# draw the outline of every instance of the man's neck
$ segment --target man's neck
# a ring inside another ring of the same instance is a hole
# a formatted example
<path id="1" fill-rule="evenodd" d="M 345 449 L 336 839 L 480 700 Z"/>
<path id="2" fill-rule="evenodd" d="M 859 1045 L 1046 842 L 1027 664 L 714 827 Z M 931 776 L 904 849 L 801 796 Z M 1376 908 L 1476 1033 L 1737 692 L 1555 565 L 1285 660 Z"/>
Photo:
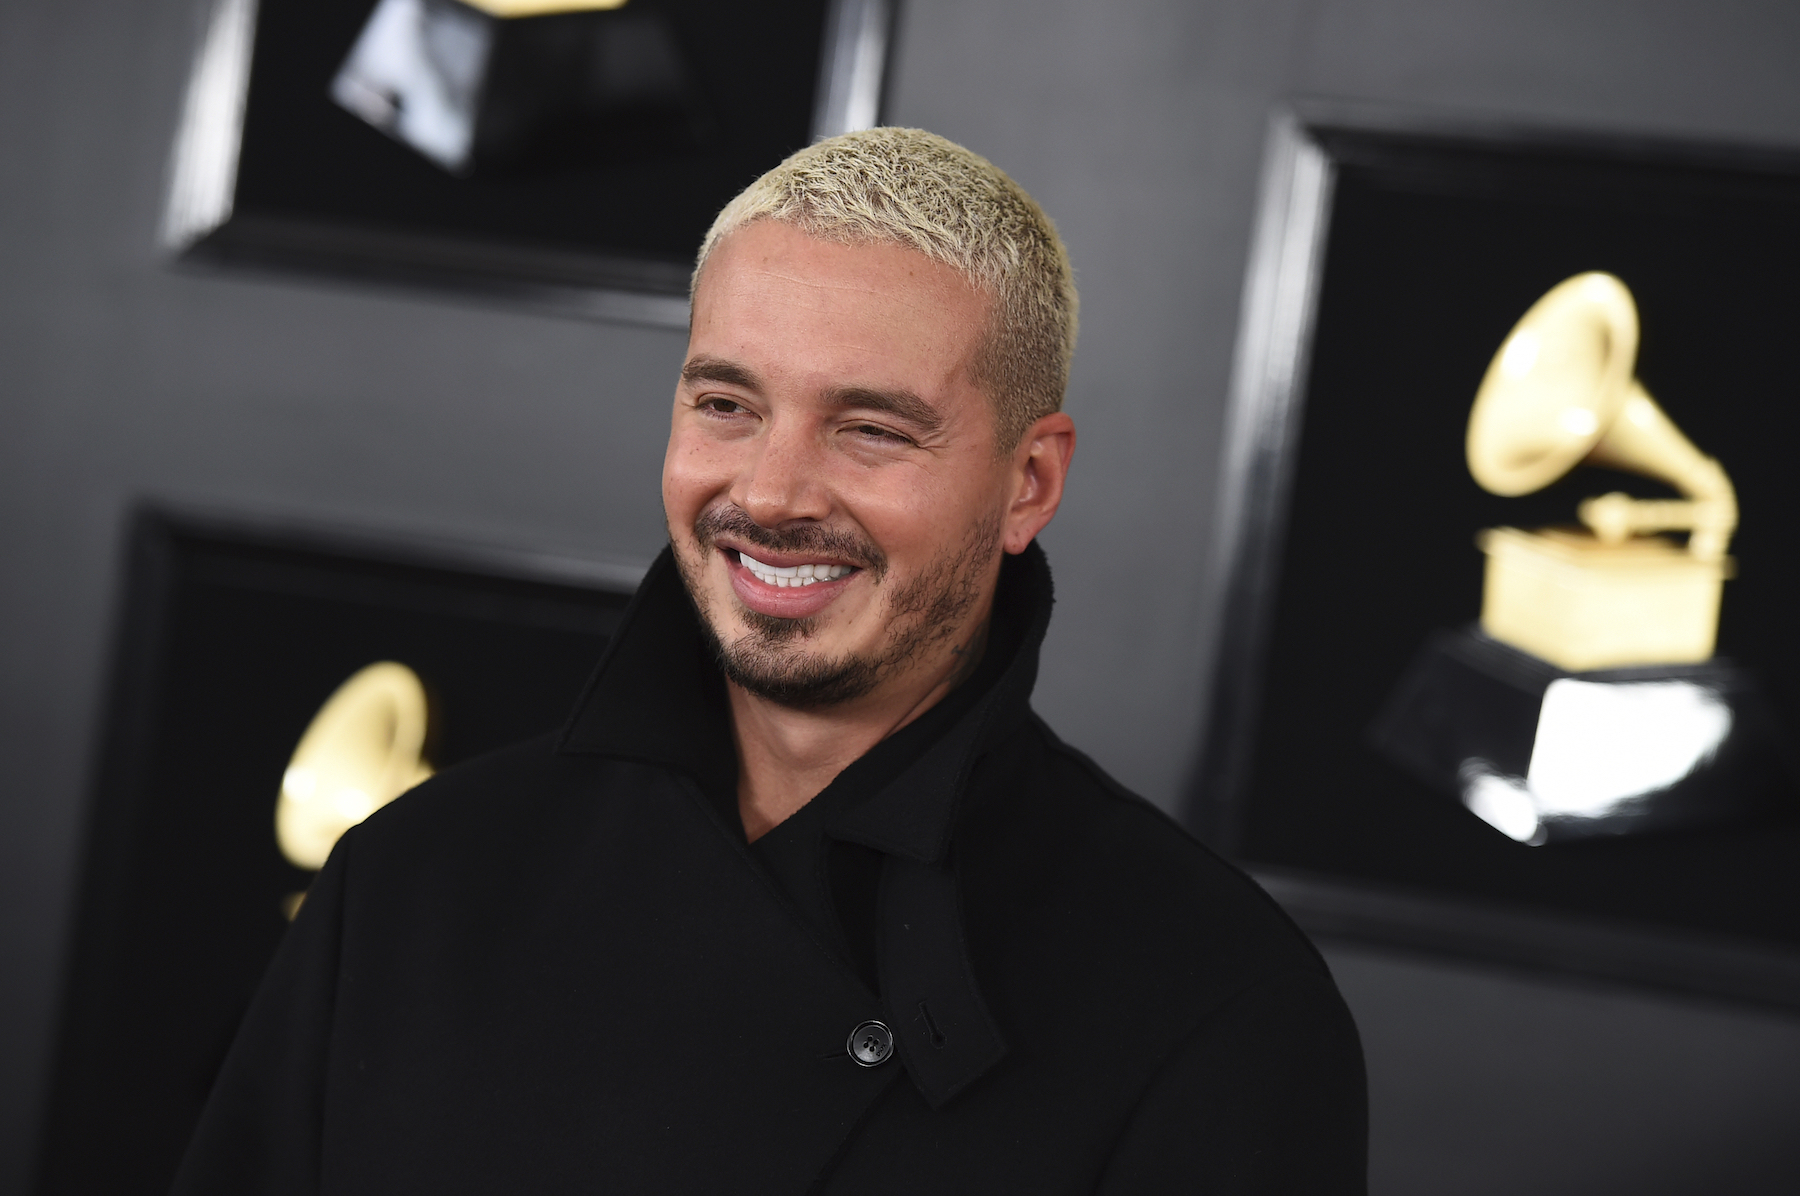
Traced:
<path id="1" fill-rule="evenodd" d="M 727 690 L 739 767 L 738 806 L 748 840 L 753 842 L 780 824 L 824 790 L 843 770 L 877 744 L 925 714 L 972 674 L 987 643 L 988 619 L 982 619 L 974 633 L 950 647 L 936 667 L 911 670 L 856 701 L 820 710 L 794 709 L 757 696 L 728 680 Z"/>

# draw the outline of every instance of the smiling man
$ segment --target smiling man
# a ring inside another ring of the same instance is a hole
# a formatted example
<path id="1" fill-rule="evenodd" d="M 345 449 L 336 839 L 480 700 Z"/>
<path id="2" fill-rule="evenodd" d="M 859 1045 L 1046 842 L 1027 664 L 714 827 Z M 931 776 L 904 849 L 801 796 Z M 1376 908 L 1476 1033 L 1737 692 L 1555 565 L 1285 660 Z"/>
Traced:
<path id="1" fill-rule="evenodd" d="M 1364 1086 L 1356 1034 L 1319 956 L 1257 888 L 1060 741 L 1028 706 L 1052 599 L 1048 566 L 1034 539 L 1057 512 L 1076 439 L 1061 402 L 1074 340 L 1075 290 L 1052 225 L 1012 180 L 972 153 L 918 130 L 879 129 L 818 143 L 771 170 L 723 210 L 701 249 L 662 482 L 671 548 L 651 569 L 563 733 L 447 771 L 345 835 L 314 887 L 232 1049 L 176 1188 L 179 1193 L 606 1192 L 785 1193 L 1351 1193 L 1363 1190 Z"/>
<path id="2" fill-rule="evenodd" d="M 664 501 L 675 559 L 726 677 L 740 764 L 739 805 L 752 839 L 788 819 L 862 754 L 941 700 L 980 660 L 1003 552 L 1020 553 L 1055 512 L 1074 445 L 1074 425 L 1045 401 L 1048 384 L 1001 415 L 983 390 L 992 301 L 956 267 L 895 241 L 843 244 L 757 210 L 789 202 L 777 178 L 727 209 L 701 256 L 688 357 L 680 380 L 664 473 Z M 1065 319 L 1058 341 L 1073 340 L 1073 290 L 1053 240 L 1038 246 L 1052 292 L 1042 298 Z M 1067 348 L 1057 342 L 1045 366 L 1066 371 Z"/>

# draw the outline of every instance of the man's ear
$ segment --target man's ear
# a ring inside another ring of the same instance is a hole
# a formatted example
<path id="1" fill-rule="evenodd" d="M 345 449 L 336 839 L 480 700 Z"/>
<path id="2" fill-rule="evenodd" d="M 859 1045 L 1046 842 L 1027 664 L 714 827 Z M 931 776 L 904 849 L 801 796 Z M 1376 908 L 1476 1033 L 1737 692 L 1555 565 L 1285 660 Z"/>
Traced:
<path id="1" fill-rule="evenodd" d="M 1007 553 L 1021 553 L 1054 516 L 1062 498 L 1066 479 L 1076 442 L 1075 425 L 1067 414 L 1059 412 L 1042 417 L 1027 430 L 1013 454 L 1009 478 L 1011 496 L 1004 523 L 1003 548 Z"/>

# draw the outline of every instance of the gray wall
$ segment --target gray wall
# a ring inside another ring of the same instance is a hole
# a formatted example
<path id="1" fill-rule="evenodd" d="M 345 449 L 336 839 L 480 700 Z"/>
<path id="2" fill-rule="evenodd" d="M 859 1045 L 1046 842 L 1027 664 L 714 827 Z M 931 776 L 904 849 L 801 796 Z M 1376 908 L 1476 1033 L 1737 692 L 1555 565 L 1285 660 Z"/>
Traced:
<path id="1" fill-rule="evenodd" d="M 153 249 L 166 157 L 196 23 L 190 0 L 11 0 L 0 9 L 0 761 L 0 1194 L 21 1190 L 42 1087 L 127 504 L 145 498 L 641 561 L 659 547 L 656 471 L 679 336 L 296 281 L 198 277 L 169 271 Z M 1580 127 L 1800 145 L 1800 4 L 1751 0 L 1111 0 L 909 0 L 903 22 L 892 118 L 933 128 L 992 156 L 1036 194 L 1064 229 L 1080 273 L 1085 321 L 1070 405 L 1083 435 L 1068 505 L 1046 537 L 1061 593 L 1038 704 L 1066 735 L 1152 799 L 1172 803 L 1191 764 L 1206 656 L 1199 638 L 1221 415 L 1264 122 L 1273 101 L 1304 94 Z M 1800 1188 L 1800 1027 L 1793 1020 L 1364 952 L 1331 956 L 1366 1033 L 1375 1103 L 1375 1179 L 1378 1192 L 1771 1191 Z"/>

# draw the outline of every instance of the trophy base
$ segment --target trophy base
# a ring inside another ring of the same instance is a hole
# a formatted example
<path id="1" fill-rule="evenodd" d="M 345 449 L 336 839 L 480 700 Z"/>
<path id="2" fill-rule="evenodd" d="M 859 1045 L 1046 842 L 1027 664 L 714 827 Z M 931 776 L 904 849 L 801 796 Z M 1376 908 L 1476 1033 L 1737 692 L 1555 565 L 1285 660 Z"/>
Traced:
<path id="1" fill-rule="evenodd" d="M 1587 531 L 1553 528 L 1531 533 L 1510 527 L 1483 531 L 1479 541 L 1487 557 L 1481 623 L 1487 635 L 1571 672 L 1650 665 L 1701 663 L 1711 658 L 1714 649 L 1723 581 L 1731 574 L 1730 559 L 1702 560 L 1662 536 L 1640 536 L 1619 544 L 1604 544 Z"/>
<path id="2" fill-rule="evenodd" d="M 1793 807 L 1794 786 L 1779 725 L 1748 672 L 1726 660 L 1573 673 L 1472 629 L 1434 634 L 1405 673 L 1369 733 L 1375 749 L 1428 785 L 1460 800 L 1474 815 L 1518 842 L 1530 844 L 1685 830 L 1735 821 Z"/>

